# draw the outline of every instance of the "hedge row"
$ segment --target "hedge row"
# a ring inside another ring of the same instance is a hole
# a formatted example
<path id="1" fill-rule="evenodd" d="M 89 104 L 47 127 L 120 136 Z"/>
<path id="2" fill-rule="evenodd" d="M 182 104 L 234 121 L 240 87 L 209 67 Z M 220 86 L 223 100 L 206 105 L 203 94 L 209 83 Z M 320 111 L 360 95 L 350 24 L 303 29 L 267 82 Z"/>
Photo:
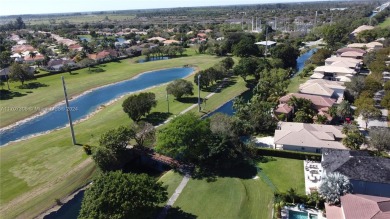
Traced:
<path id="1" fill-rule="evenodd" d="M 278 150 L 266 148 L 257 148 L 256 154 L 259 156 L 269 156 L 278 157 L 289 158 L 293 159 L 306 160 L 321 161 L 321 154 L 313 153 L 302 152 L 283 150 Z"/>

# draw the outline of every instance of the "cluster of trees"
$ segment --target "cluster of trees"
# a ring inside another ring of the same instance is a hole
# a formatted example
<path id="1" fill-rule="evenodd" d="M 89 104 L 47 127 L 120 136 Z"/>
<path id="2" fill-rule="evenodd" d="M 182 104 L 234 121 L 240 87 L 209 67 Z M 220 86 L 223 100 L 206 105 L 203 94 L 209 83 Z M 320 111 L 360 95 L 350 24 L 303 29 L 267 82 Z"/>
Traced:
<path id="1" fill-rule="evenodd" d="M 344 123 L 342 131 L 342 133 L 346 135 L 346 136 L 342 141 L 343 145 L 353 150 L 359 150 L 361 146 L 365 141 L 365 138 L 358 128 L 358 125 L 354 122 L 352 123 Z"/>
<path id="2" fill-rule="evenodd" d="M 36 77 L 34 77 L 34 72 L 30 70 L 30 67 L 26 64 L 20 64 L 15 62 L 11 65 L 9 74 L 8 79 L 11 81 L 16 81 L 21 82 L 22 86 L 24 86 L 24 82 L 27 81 L 32 80 Z"/>
<path id="3" fill-rule="evenodd" d="M 145 174 L 137 174 L 125 173 L 118 171 L 101 174 L 94 178 L 93 184 L 86 190 L 82 203 L 81 209 L 78 217 L 79 219 L 96 218 L 142 218 L 152 218 L 159 204 L 160 204 L 168 200 L 168 194 L 165 187 L 163 187 L 162 182 L 157 182 L 156 179 Z"/>
<path id="4" fill-rule="evenodd" d="M 156 46 L 151 48 L 147 48 L 143 50 L 142 51 L 142 55 L 145 55 L 147 59 L 150 59 L 150 57 L 165 57 L 163 56 L 171 57 L 175 57 L 178 53 L 181 57 L 185 51 L 185 49 L 181 46 L 175 46 L 171 45 L 169 46 Z"/>
<path id="5" fill-rule="evenodd" d="M 193 95 L 193 84 L 189 81 L 182 79 L 177 79 L 170 83 L 166 88 L 167 93 L 172 95 L 178 100 L 182 98 L 182 96 L 189 95 Z"/>
<path id="6" fill-rule="evenodd" d="M 194 82 L 197 86 L 198 84 L 198 78 L 200 75 L 199 83 L 200 81 L 200 86 L 203 90 L 203 88 L 207 88 L 211 85 L 212 85 L 216 82 L 228 76 L 229 71 L 234 65 L 234 61 L 231 57 L 227 57 L 220 62 L 218 63 L 214 66 L 210 68 L 197 72 L 194 77 Z"/>
<path id="7" fill-rule="evenodd" d="M 223 114 L 217 114 L 208 119 L 200 120 L 194 113 L 188 113 L 176 117 L 165 127 L 157 132 L 157 141 L 155 149 L 158 152 L 175 158 L 183 161 L 190 162 L 204 168 L 212 170 L 226 169 L 245 161 L 249 149 L 240 141 L 239 134 L 239 129 L 237 125 L 238 121 L 236 119 Z"/>

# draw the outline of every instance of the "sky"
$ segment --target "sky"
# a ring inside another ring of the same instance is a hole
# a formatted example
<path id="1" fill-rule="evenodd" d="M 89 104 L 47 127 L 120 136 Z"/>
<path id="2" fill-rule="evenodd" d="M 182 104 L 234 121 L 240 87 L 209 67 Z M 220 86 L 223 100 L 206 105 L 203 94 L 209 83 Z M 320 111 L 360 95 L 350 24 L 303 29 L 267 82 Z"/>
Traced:
<path id="1" fill-rule="evenodd" d="M 206 6 L 231 5 L 246 4 L 282 3 L 283 2 L 298 2 L 321 1 L 319 0 L 33 0 L 35 1 L 27 0 L 0 0 L 0 16 L 7 15 L 37 14 L 48 13 L 80 12 L 91 11 L 127 10 L 138 9 L 166 8 L 181 7 Z"/>

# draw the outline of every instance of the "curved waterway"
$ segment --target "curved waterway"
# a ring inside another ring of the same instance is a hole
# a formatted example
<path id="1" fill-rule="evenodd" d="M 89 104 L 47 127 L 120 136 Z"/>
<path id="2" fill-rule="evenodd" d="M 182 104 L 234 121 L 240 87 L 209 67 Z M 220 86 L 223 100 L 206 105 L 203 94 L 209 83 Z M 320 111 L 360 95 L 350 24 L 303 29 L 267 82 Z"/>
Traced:
<path id="1" fill-rule="evenodd" d="M 86 118 L 100 107 L 128 93 L 135 92 L 172 81 L 176 79 L 183 78 L 191 74 L 195 70 L 192 68 L 172 68 L 168 69 L 155 71 L 145 73 L 135 78 L 112 84 L 95 89 L 69 101 L 73 121 L 81 120 Z M 0 145 L 4 145 L 12 141 L 28 138 L 28 137 L 53 130 L 64 127 L 68 124 L 68 120 L 65 109 L 65 103 L 61 103 L 46 113 L 24 122 L 12 128 L 0 131 Z M 62 87 L 57 88 L 62 90 Z"/>

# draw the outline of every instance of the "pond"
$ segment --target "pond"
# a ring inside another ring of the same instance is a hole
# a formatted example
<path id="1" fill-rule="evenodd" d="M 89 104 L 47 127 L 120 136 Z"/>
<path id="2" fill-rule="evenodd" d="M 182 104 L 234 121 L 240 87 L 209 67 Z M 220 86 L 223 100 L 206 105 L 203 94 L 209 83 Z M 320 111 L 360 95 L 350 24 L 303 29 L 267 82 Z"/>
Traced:
<path id="1" fill-rule="evenodd" d="M 84 196 L 84 191 L 80 191 L 78 194 L 73 197 L 73 199 L 63 205 L 58 211 L 50 213 L 50 214 L 44 217 L 44 219 L 77 219 L 79 213 L 81 209 L 81 206 L 82 200 Z"/>
<path id="2" fill-rule="evenodd" d="M 137 62 L 139 63 L 143 63 L 152 61 L 167 60 L 170 58 L 165 56 L 163 57 L 152 57 L 138 60 Z"/>
<path id="3" fill-rule="evenodd" d="M 94 90 L 69 101 L 73 121 L 84 119 L 93 112 L 97 110 L 101 106 L 106 104 L 126 94 L 138 91 L 175 80 L 176 79 L 183 78 L 191 74 L 195 70 L 192 68 L 173 68 L 169 69 L 154 71 L 142 74 L 139 76 L 132 79 L 101 87 Z M 64 127 L 68 124 L 68 120 L 65 109 L 65 103 L 53 108 L 47 113 L 32 119 L 10 129 L 0 131 L 1 138 L 0 141 L 0 145 L 3 145 L 13 141 L 41 133 Z M 62 87 L 58 87 L 58 89 L 62 89 Z"/>
<path id="4" fill-rule="evenodd" d="M 216 113 L 222 113 L 232 116 L 234 115 L 235 111 L 233 108 L 233 99 L 231 100 L 220 107 L 208 115 L 207 116 L 207 117 L 211 116 Z M 297 60 L 297 72 L 299 72 L 294 75 L 295 76 L 304 68 L 305 64 L 306 61 L 314 54 L 317 49 L 312 49 L 298 57 Z M 246 92 L 245 92 L 240 96 L 244 97 L 245 100 L 249 100 L 251 98 L 252 94 L 251 90 Z"/>
<path id="5" fill-rule="evenodd" d="M 82 41 L 87 40 L 85 41 L 90 42 L 91 40 L 91 38 L 89 37 L 82 36 L 78 36 L 78 38 Z"/>

